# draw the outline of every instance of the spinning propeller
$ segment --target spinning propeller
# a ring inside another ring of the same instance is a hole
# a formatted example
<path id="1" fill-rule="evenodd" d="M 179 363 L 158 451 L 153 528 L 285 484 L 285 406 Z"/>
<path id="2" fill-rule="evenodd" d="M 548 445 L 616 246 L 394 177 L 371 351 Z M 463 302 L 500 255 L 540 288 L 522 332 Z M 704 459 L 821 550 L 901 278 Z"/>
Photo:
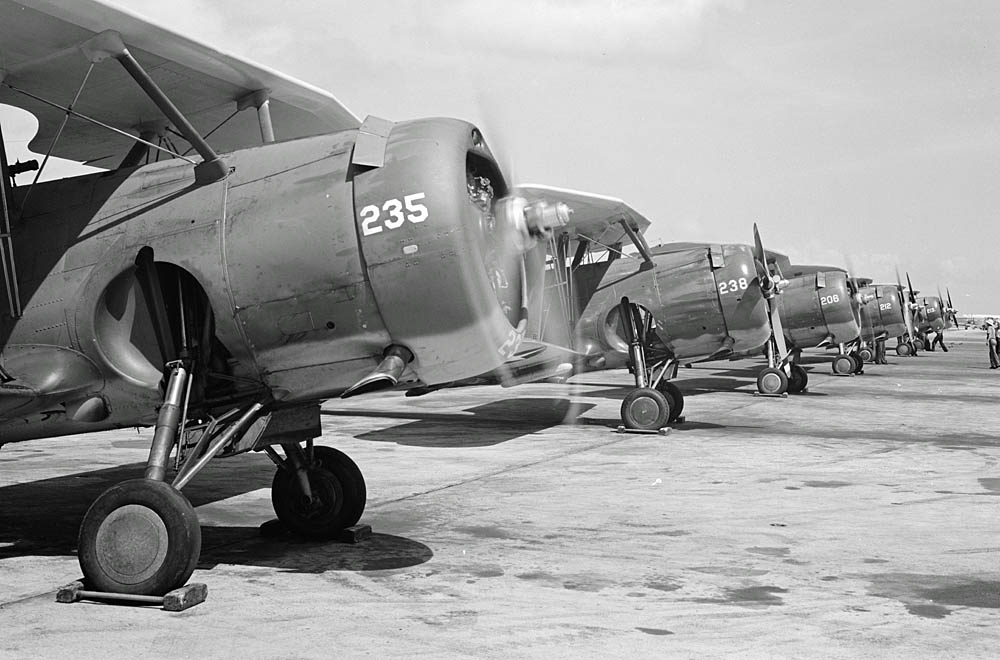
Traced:
<path id="1" fill-rule="evenodd" d="M 913 341 L 915 337 L 915 331 L 913 319 L 913 314 L 917 307 L 915 294 L 912 287 L 908 273 L 907 276 L 908 289 L 904 289 L 901 280 L 898 268 L 897 266 L 896 271 L 897 286 L 902 298 L 904 290 L 908 295 L 908 302 L 902 305 L 904 313 L 904 319 L 908 335 L 908 342 L 913 349 Z"/>
<path id="2" fill-rule="evenodd" d="M 768 314 L 772 332 L 772 337 L 777 354 L 776 364 L 784 363 L 788 353 L 785 341 L 780 313 L 778 307 L 777 296 L 788 282 L 781 277 L 780 269 L 776 265 L 777 274 L 771 275 L 767 265 L 767 255 L 764 249 L 756 223 L 754 223 L 754 247 L 753 252 L 760 287 L 768 305 Z"/>
<path id="3" fill-rule="evenodd" d="M 944 310 L 945 319 L 947 324 L 954 323 L 955 327 L 959 326 L 957 318 L 957 309 L 954 308 L 950 293 L 950 289 L 946 286 L 947 298 L 947 304 Z M 938 291 L 939 299 L 944 303 L 945 298 L 941 294 L 939 286 Z"/>

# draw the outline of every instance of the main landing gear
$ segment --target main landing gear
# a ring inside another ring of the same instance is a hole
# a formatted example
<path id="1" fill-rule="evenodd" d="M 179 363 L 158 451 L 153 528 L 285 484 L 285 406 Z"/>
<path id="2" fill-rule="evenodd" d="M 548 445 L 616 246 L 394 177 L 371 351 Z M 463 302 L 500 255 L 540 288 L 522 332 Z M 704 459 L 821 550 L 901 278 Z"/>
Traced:
<path id="1" fill-rule="evenodd" d="M 137 254 L 135 274 L 165 368 L 165 389 L 143 478 L 117 484 L 100 495 L 84 516 L 78 539 L 79 559 L 88 590 L 122 594 L 161 596 L 184 585 L 195 570 L 201 551 L 201 529 L 194 509 L 181 490 L 215 457 L 265 448 L 279 468 L 273 483 L 272 502 L 280 521 L 293 532 L 311 538 L 329 538 L 358 521 L 365 507 L 366 489 L 360 470 L 346 455 L 332 448 L 313 446 L 312 439 L 320 434 L 319 404 L 273 409 L 266 390 L 253 386 L 238 392 L 217 365 L 224 362 L 216 352 L 224 350 L 214 337 L 212 310 L 192 279 L 176 269 L 154 262 L 151 248 L 145 247 Z M 205 401 L 231 401 L 233 407 L 218 417 Z M 174 448 L 176 474 L 170 483 L 166 476 Z M 269 446 L 280 442 L 286 456 L 282 457 Z"/>
<path id="2" fill-rule="evenodd" d="M 863 369 L 864 363 L 858 353 L 847 351 L 845 345 L 840 344 L 840 353 L 832 360 L 832 372 L 836 375 L 846 375 L 863 374 Z"/>
<path id="3" fill-rule="evenodd" d="M 217 453 L 234 454 L 254 448 L 265 434 L 272 415 L 264 413 L 264 403 L 255 403 L 206 422 L 192 424 L 184 431 L 187 410 L 183 399 L 189 377 L 183 363 L 172 363 L 165 400 L 161 407 L 144 478 L 124 482 L 105 491 L 89 509 L 79 530 L 79 561 L 89 588 L 99 591 L 125 594 L 162 595 L 184 585 L 195 569 L 201 550 L 201 531 L 195 511 L 181 490 Z M 282 436 L 284 457 L 268 445 L 264 449 L 278 466 L 272 485 L 272 503 L 279 520 L 294 534 L 313 539 L 329 539 L 358 522 L 366 505 L 366 485 L 360 469 L 347 455 L 333 448 L 313 445 L 311 437 L 305 440 L 305 447 Z M 170 453 L 179 440 L 178 450 L 188 456 L 170 485 L 165 480 Z M 196 442 L 185 444 L 186 435 Z"/>
<path id="4" fill-rule="evenodd" d="M 356 524 L 360 519 L 366 503 L 366 486 L 360 469 L 346 454 L 330 447 L 315 447 L 309 439 L 304 450 L 296 443 L 282 444 L 286 456 L 283 460 L 272 447 L 265 450 L 278 467 L 272 483 L 272 505 L 280 521 L 292 532 L 307 538 L 326 540 L 333 538 L 343 530 Z"/>
<path id="5" fill-rule="evenodd" d="M 621 405 L 621 418 L 626 429 L 647 431 L 656 430 L 680 420 L 684 405 L 683 393 L 666 378 L 669 370 L 671 376 L 676 375 L 677 363 L 664 349 L 657 339 L 653 326 L 653 319 L 649 311 L 623 297 L 619 307 L 619 314 L 629 346 L 630 368 L 635 377 L 636 388 L 627 394 Z M 652 357 L 655 363 L 652 367 L 648 367 L 648 357 Z"/>

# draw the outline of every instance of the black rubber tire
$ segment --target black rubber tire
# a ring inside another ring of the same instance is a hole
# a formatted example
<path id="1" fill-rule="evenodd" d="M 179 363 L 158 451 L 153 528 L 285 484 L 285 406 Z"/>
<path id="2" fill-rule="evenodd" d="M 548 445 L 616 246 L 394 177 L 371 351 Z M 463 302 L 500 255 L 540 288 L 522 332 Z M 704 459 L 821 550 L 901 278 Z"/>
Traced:
<path id="1" fill-rule="evenodd" d="M 626 428 L 637 430 L 657 430 L 666 426 L 671 413 L 668 400 L 661 391 L 651 388 L 637 388 L 628 393 L 622 403 L 621 410 L 621 418 Z"/>
<path id="2" fill-rule="evenodd" d="M 80 528 L 78 543 L 79 561 L 88 589 L 122 594 L 161 595 L 184 585 L 193 573 L 199 559 L 201 547 L 201 530 L 194 508 L 183 494 L 166 483 L 145 479 L 133 479 L 113 486 L 100 495 L 87 511 Z"/>
<path id="3" fill-rule="evenodd" d="M 833 373 L 841 375 L 854 373 L 856 366 L 855 360 L 849 355 L 835 355 L 832 364 L 832 369 Z"/>
<path id="4" fill-rule="evenodd" d="M 326 447 L 314 447 L 314 463 L 308 468 L 308 476 L 313 497 L 313 503 L 305 503 L 296 476 L 292 471 L 279 468 L 272 482 L 272 504 L 277 517 L 291 532 L 306 538 L 327 540 L 333 538 L 346 528 L 357 523 L 364 509 L 366 496 L 364 481 L 359 469 L 347 456 L 335 449 Z"/>
<path id="5" fill-rule="evenodd" d="M 907 343 L 901 343 L 896 346 L 895 350 L 897 355 L 903 357 L 908 356 L 912 354 L 912 349 Z"/>
<path id="6" fill-rule="evenodd" d="M 858 374 L 863 374 L 864 363 L 858 354 L 849 354 L 854 363 L 854 369 L 853 373 Z"/>
<path id="7" fill-rule="evenodd" d="M 777 395 L 783 394 L 788 391 L 789 383 L 788 377 L 784 370 L 779 368 L 766 367 L 760 371 L 757 377 L 757 386 L 758 392 L 762 394 Z"/>
<path id="8" fill-rule="evenodd" d="M 668 423 L 674 423 L 680 418 L 684 408 L 684 398 L 683 394 L 675 384 L 669 381 L 661 380 L 657 385 L 656 389 L 662 393 L 666 398 L 669 406 L 670 412 L 668 419 Z"/>
<path id="9" fill-rule="evenodd" d="M 808 384 L 808 374 L 803 367 L 797 364 L 791 364 L 787 391 L 790 393 L 800 393 L 804 391 Z"/>
<path id="10" fill-rule="evenodd" d="M 913 342 L 913 346 L 916 351 L 920 351 L 925 350 L 925 344 L 923 340 L 919 338 L 915 338 Z"/>
<path id="11" fill-rule="evenodd" d="M 340 478 L 344 493 L 346 511 L 344 513 L 345 527 L 353 526 L 360 520 L 366 505 L 366 485 L 362 472 L 353 460 L 343 452 L 335 448 L 324 446 L 314 446 L 314 460 L 325 469 L 329 470 Z"/>
<path id="12" fill-rule="evenodd" d="M 858 356 L 862 361 L 867 362 L 872 362 L 874 358 L 874 354 L 872 350 L 866 347 L 863 347 L 858 352 Z"/>

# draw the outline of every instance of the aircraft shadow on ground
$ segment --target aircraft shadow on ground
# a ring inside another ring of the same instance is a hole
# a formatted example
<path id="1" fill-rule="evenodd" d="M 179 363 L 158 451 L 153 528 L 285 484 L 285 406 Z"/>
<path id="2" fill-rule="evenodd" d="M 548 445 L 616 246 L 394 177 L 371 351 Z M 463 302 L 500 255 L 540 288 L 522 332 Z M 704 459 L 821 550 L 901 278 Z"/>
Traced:
<path id="1" fill-rule="evenodd" d="M 146 463 L 133 463 L 126 465 L 0 487 L 0 559 L 28 555 L 75 555 L 80 523 L 91 504 L 103 491 L 120 482 L 142 477 Z M 270 460 L 261 455 L 246 454 L 212 462 L 182 491 L 196 507 L 270 486 L 275 469 Z"/>
<path id="2" fill-rule="evenodd" d="M 212 569 L 219 563 L 273 568 L 289 572 L 321 574 L 330 571 L 345 571 L 350 572 L 401 569 L 425 563 L 433 557 L 433 551 L 427 546 L 415 540 L 393 535 L 376 533 L 356 544 L 328 541 L 303 540 L 290 535 L 273 538 L 262 537 L 257 527 L 202 527 L 203 543 L 198 569 Z"/>
<path id="3" fill-rule="evenodd" d="M 417 419 L 406 424 L 359 434 L 358 439 L 380 442 L 392 442 L 400 445 L 422 447 L 479 447 L 492 446 L 559 425 L 578 423 L 579 416 L 593 408 L 593 404 L 572 402 L 562 398 L 512 398 L 485 404 L 454 413 L 357 411 L 322 411 L 326 416 L 365 416 L 385 418 Z"/>
<path id="4" fill-rule="evenodd" d="M 79 526 L 89 506 L 107 488 L 126 480 L 142 477 L 146 463 L 133 464 L 0 487 L 0 559 L 27 556 L 70 556 L 76 554 Z M 356 545 L 333 542 L 305 541 L 290 535 L 273 538 L 261 537 L 258 527 L 212 527 L 202 526 L 203 543 L 199 568 L 211 568 L 220 563 L 276 568 L 293 572 L 318 573 L 328 571 L 384 570 L 412 566 L 428 561 L 434 554 L 425 544 L 405 538 L 384 534 L 376 534 Z M 272 462 L 262 455 L 250 454 L 212 462 L 183 491 L 195 507 L 215 502 L 270 486 L 275 469 Z"/>

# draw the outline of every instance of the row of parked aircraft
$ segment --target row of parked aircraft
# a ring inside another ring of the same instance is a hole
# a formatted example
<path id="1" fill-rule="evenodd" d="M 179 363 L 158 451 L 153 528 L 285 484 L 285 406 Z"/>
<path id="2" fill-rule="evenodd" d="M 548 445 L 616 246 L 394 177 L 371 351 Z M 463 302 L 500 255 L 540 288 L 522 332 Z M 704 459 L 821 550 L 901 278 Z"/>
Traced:
<path id="1" fill-rule="evenodd" d="M 622 397 L 622 424 L 635 429 L 656 429 L 680 417 L 685 397 L 673 381 L 681 364 L 761 355 L 757 387 L 765 395 L 801 392 L 808 380 L 798 361 L 804 349 L 830 347 L 834 373 L 858 373 L 882 341 L 896 336 L 900 356 L 919 350 L 924 332 L 941 328 L 955 312 L 948 298 L 917 298 L 912 286 L 880 284 L 840 268 L 792 264 L 791 258 L 766 250 L 755 226 L 748 244 L 681 243 L 650 247 L 642 236 L 650 221 L 619 199 L 549 187 L 510 185 L 478 128 L 459 120 L 361 121 L 329 94 L 93 1 L 0 0 L 0 102 L 29 111 L 40 121 L 32 149 L 50 156 L 101 166 L 101 173 L 14 187 L 12 176 L 26 168 L 0 154 L 0 254 L 3 270 L 0 372 L 0 444 L 142 425 L 155 427 L 144 477 L 113 486 L 96 500 L 81 523 L 78 548 L 81 567 L 92 590 L 160 595 L 187 582 L 199 558 L 201 533 L 196 514 L 181 490 L 215 457 L 264 450 L 277 466 L 271 494 L 276 515 L 291 530 L 306 537 L 329 538 L 359 521 L 367 500 L 364 478 L 353 460 L 334 448 L 316 445 L 322 401 L 399 387 L 412 396 L 483 381 L 512 385 L 601 369 L 630 368 L 636 386 Z"/>

